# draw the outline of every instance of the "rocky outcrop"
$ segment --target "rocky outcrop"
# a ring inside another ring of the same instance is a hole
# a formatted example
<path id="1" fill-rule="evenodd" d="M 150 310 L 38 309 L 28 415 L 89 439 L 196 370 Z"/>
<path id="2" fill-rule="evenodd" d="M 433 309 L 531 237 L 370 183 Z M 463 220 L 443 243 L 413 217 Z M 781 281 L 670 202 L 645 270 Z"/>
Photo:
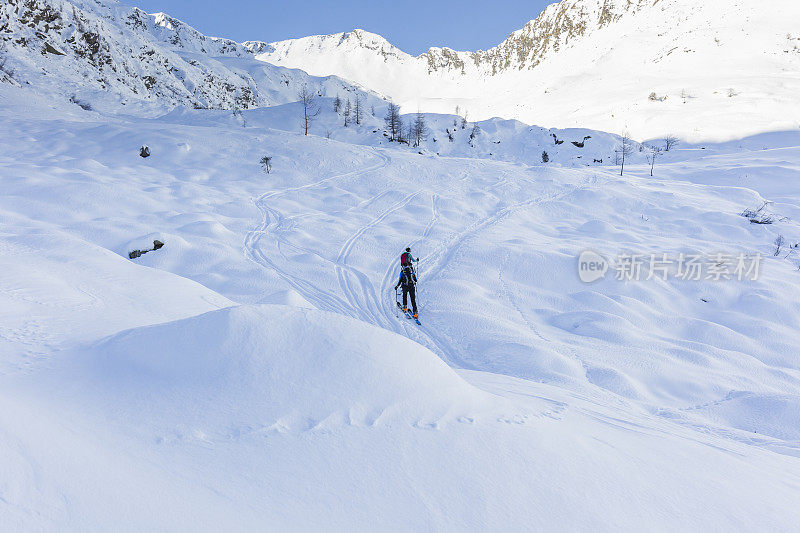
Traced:
<path id="1" fill-rule="evenodd" d="M 535 19 L 530 21 L 521 29 L 513 33 L 505 40 L 497 46 L 485 51 L 467 52 L 458 52 L 443 48 L 432 48 L 423 56 L 427 61 L 431 72 L 439 70 L 464 71 L 465 62 L 471 62 L 484 74 L 495 75 L 507 70 L 515 69 L 519 70 L 535 68 L 549 53 L 558 51 L 572 41 L 586 34 L 614 23 L 627 13 L 633 13 L 646 6 L 655 4 L 660 0 L 564 0 L 549 6 Z"/>
<path id="2" fill-rule="evenodd" d="M 129 7 L 112 0 L 1 0 L 0 5 L 0 80 L 44 88 L 59 84 L 69 87 L 69 91 L 100 92 L 118 95 L 122 102 L 134 99 L 206 109 L 248 109 L 296 100 L 296 93 L 302 83 L 308 83 L 324 94 L 322 83 L 337 84 L 328 80 L 313 80 L 303 73 L 289 72 L 257 61 L 248 48 L 231 40 L 205 36 L 190 26 L 163 13 L 150 15 L 134 7 Z M 253 59 L 249 64 L 240 59 Z M 339 80 L 339 87 L 348 86 Z"/>
<path id="3" fill-rule="evenodd" d="M 129 259 L 135 259 L 140 257 L 148 252 L 158 250 L 164 246 L 164 242 L 157 240 L 153 240 L 153 248 L 141 250 L 137 249 L 133 250 L 129 253 Z"/>

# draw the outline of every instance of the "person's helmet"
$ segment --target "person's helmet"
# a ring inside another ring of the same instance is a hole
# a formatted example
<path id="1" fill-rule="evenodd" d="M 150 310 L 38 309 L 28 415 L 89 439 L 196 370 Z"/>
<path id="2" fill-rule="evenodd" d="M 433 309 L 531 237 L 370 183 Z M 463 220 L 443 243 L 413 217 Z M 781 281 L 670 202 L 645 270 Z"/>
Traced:
<path id="1" fill-rule="evenodd" d="M 408 246 L 406 249 L 406 252 L 410 252 L 411 250 L 410 246 L 409 248 Z"/>

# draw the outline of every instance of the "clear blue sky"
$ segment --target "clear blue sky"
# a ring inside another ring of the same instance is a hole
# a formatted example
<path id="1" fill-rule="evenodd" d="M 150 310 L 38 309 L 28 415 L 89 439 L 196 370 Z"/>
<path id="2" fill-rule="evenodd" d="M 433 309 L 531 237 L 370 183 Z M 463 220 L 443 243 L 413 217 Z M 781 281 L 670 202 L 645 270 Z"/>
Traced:
<path id="1" fill-rule="evenodd" d="M 162 11 L 193 26 L 206 35 L 231 38 L 237 41 L 260 40 L 268 42 L 311 35 L 335 33 L 360 28 L 380 34 L 405 51 L 414 55 L 421 53 L 431 46 L 445 46 L 460 50 L 486 49 L 497 44 L 529 20 L 535 18 L 546 6 L 557 0 L 462 0 L 458 1 L 380 0 L 298 0 L 286 2 L 249 0 L 122 0 L 125 4 L 134 5 L 149 13 Z"/>

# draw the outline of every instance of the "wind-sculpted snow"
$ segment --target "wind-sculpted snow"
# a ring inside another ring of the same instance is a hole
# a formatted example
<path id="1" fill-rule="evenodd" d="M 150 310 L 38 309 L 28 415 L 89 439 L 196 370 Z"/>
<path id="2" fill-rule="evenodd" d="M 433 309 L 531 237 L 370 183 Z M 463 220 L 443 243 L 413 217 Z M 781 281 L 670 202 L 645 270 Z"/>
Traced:
<path id="1" fill-rule="evenodd" d="M 635 142 L 622 177 L 613 161 L 620 137 L 593 130 L 548 130 L 511 121 L 486 120 L 472 139 L 459 124 L 451 143 L 453 116 L 427 116 L 433 134 L 419 148 L 387 141 L 377 115 L 345 129 L 327 98 L 309 136 L 300 134 L 297 104 L 232 112 L 178 108 L 154 119 L 90 111 L 19 87 L 0 85 L 0 223 L 0 457 L 0 515 L 5 529 L 138 530 L 186 529 L 495 530 L 791 529 L 798 523 L 800 370 L 797 359 L 800 288 L 796 247 L 800 234 L 796 179 L 800 158 L 800 136 L 793 130 L 718 144 L 680 145 L 657 158 L 653 173 Z M 621 254 L 699 254 L 717 267 L 716 253 L 764 256 L 757 279 L 648 279 L 616 280 L 614 267 L 594 283 L 581 282 L 577 259 L 587 250 L 616 262 Z M 419 262 L 420 327 L 399 314 L 394 302 L 399 252 L 410 245 Z M 150 248 L 155 239 L 165 245 L 133 260 L 130 251 Z M 742 215 L 747 208 L 773 223 L 757 224 Z M 264 155 L 273 158 L 269 175 L 259 165 Z"/>
<path id="2" fill-rule="evenodd" d="M 95 390 L 97 403 L 116 402 L 127 418 L 157 425 L 158 418 L 166 418 L 168 424 L 178 415 L 186 424 L 203 424 L 207 431 L 257 431 L 251 425 L 255 419 L 263 421 L 262 431 L 293 432 L 320 429 L 333 430 L 343 425 L 390 426 L 397 423 L 436 427 L 466 419 L 486 421 L 504 417 L 524 422 L 530 413 L 508 401 L 469 385 L 438 357 L 415 342 L 357 320 L 313 310 L 267 305 L 228 308 L 175 322 L 123 332 L 81 352 L 77 375 L 71 377 L 78 389 Z M 142 395 L 142 390 L 159 390 L 157 396 Z"/>

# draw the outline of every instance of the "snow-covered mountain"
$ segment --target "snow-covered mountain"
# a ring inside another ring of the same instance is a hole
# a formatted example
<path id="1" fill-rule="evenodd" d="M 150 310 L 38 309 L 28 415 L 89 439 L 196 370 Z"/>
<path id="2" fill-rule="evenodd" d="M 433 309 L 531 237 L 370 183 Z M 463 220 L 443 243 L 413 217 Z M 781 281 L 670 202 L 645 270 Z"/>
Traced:
<path id="1" fill-rule="evenodd" d="M 478 122 L 450 114 L 404 115 L 405 127 L 386 132 L 386 101 L 337 77 L 319 77 L 254 59 L 278 47 L 207 37 L 165 14 L 148 15 L 110 0 L 0 0 L 0 405 L 0 531 L 212 531 L 272 529 L 282 531 L 551 531 L 794 531 L 800 521 L 800 189 L 800 130 L 777 131 L 723 143 L 679 144 L 663 150 L 587 128 L 550 129 L 500 117 Z M 743 92 L 717 96 L 686 90 L 685 99 L 655 94 L 651 116 L 631 105 L 644 126 L 694 123 L 702 136 L 729 126 L 733 136 L 749 117 L 759 129 L 793 120 L 794 104 L 783 97 L 797 82 L 792 33 L 785 54 L 757 63 L 749 52 L 685 73 L 710 57 L 703 47 L 665 53 L 645 77 L 608 68 L 653 51 L 607 49 L 610 31 L 643 41 L 641 15 L 680 7 L 678 26 L 709 34 L 699 21 L 710 12 L 678 1 L 608 2 L 601 5 L 571 0 L 550 8 L 502 47 L 474 55 L 435 49 L 418 62 L 377 37 L 360 31 L 333 38 L 322 55 L 337 69 L 354 68 L 338 51 L 349 48 L 371 87 L 386 78 L 429 107 L 467 107 L 471 118 L 529 90 L 548 117 L 603 122 L 633 90 L 728 72 Z M 407 319 L 396 304 L 399 252 L 410 245 L 417 256 L 419 323 Z M 318 94 L 306 136 L 297 90 L 305 82 Z M 751 31 L 758 51 L 785 22 L 778 18 Z M 714 45 L 729 52 L 742 13 L 736 11 Z M 411 91 L 411 74 L 426 82 L 427 101 Z M 543 75 L 554 90 L 535 93 Z"/>
<path id="2" fill-rule="evenodd" d="M 497 46 L 486 51 L 464 52 L 436 47 L 417 57 L 406 54 L 380 36 L 362 30 L 269 43 L 244 42 L 260 59 L 274 64 L 300 68 L 314 75 L 335 74 L 386 95 L 412 111 L 452 112 L 457 104 L 477 120 L 497 116 L 553 127 L 587 127 L 609 131 L 630 130 L 636 137 L 647 138 L 671 132 L 693 139 L 718 139 L 797 126 L 800 104 L 795 95 L 800 91 L 800 35 L 794 22 L 800 19 L 800 4 L 787 0 L 766 3 L 755 0 L 564 0 L 552 5 Z"/>
<path id="3" fill-rule="evenodd" d="M 69 97 L 85 106 L 105 106 L 107 110 L 118 109 L 121 103 L 131 108 L 148 103 L 160 108 L 181 105 L 197 108 L 245 109 L 296 101 L 298 89 L 305 83 L 322 95 L 349 92 L 355 90 L 349 83 L 333 77 L 315 78 L 301 71 L 272 66 L 255 60 L 248 49 L 231 40 L 205 36 L 190 26 L 163 13 L 149 15 L 137 8 L 123 5 L 113 0 L 8 0 L 0 3 L 0 82 L 35 87 L 39 94 L 48 93 L 57 98 Z"/>

